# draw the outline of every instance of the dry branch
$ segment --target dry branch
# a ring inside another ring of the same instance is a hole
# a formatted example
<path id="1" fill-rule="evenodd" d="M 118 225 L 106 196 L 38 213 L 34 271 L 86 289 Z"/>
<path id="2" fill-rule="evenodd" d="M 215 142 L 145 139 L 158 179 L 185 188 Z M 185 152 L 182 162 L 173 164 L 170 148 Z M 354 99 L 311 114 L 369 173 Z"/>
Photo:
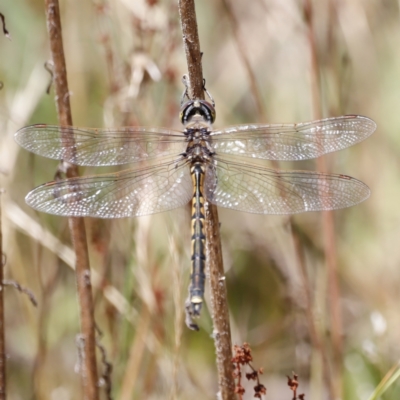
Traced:
<path id="1" fill-rule="evenodd" d="M 333 349 L 333 377 L 334 385 L 329 385 L 330 391 L 330 396 L 332 399 L 341 397 L 341 385 L 343 343 L 342 334 L 343 331 L 340 304 L 340 292 L 338 278 L 338 264 L 335 237 L 335 229 L 333 211 L 322 211 L 322 227 L 324 239 L 324 252 L 327 265 L 328 279 L 328 303 L 331 326 L 331 330 Z M 321 93 L 321 68 L 319 62 L 315 31 L 314 32 L 313 9 L 313 3 L 309 0 L 304 0 L 303 9 L 304 18 L 308 29 L 308 36 L 310 52 L 311 76 L 312 81 L 311 86 L 314 114 L 314 118 L 318 119 L 322 118 Z M 327 172 L 327 167 L 326 162 L 324 157 L 317 158 L 317 169 L 321 172 Z"/>
<path id="2" fill-rule="evenodd" d="M 112 400 L 111 391 L 112 393 L 112 385 L 111 376 L 113 368 L 112 364 L 108 361 L 107 357 L 107 353 L 105 348 L 101 343 L 99 338 L 96 343 L 97 346 L 100 351 L 101 355 L 101 362 L 103 367 L 103 371 L 101 377 L 102 382 L 101 382 L 103 387 L 104 386 L 106 397 L 107 400 Z"/>
<path id="3" fill-rule="evenodd" d="M 98 389 L 98 376 L 96 358 L 95 325 L 94 320 L 94 309 L 93 302 L 89 260 L 85 227 L 83 218 L 69 218 L 70 231 L 76 255 L 76 278 L 79 304 L 80 308 L 80 319 L 84 350 L 83 380 L 85 400 L 98 400 L 99 396 Z M 55 97 L 59 122 L 61 126 L 72 125 L 72 119 L 70 106 L 66 67 L 62 39 L 62 33 L 58 0 L 45 0 L 46 15 L 52 58 L 54 65 L 54 77 Z M 66 174 L 68 178 L 74 177 L 78 175 L 78 170 L 76 166 L 70 165 L 66 165 Z"/>
<path id="4" fill-rule="evenodd" d="M 3 257 L 2 238 L 2 226 L 1 215 L 1 202 L 0 202 L 0 400 L 6 400 L 6 364 L 5 341 L 5 335 L 4 306 L 4 283 L 3 285 L 5 257 Z M 1 201 L 1 196 L 0 197 L 0 201 Z"/>
<path id="5" fill-rule="evenodd" d="M 18 292 L 26 294 L 30 301 L 33 306 L 37 307 L 38 303 L 38 302 L 33 292 L 29 289 L 21 285 L 17 282 L 13 280 L 6 280 L 2 279 L 3 285 L 3 289 L 5 285 L 6 286 L 10 286 L 15 288 Z M 4 267 L 4 262 L 3 264 L 3 269 Z"/>
<path id="6" fill-rule="evenodd" d="M 2 13 L 0 13 L 0 18 L 2 22 L 2 29 L 3 33 L 7 38 L 11 40 L 11 36 L 9 32 L 6 27 L 5 18 L 4 14 Z"/>
<path id="7" fill-rule="evenodd" d="M 235 399 L 232 358 L 232 348 L 226 288 L 223 265 L 219 223 L 217 207 L 208 203 L 206 210 L 206 222 L 205 226 L 206 240 L 206 258 L 209 272 L 210 290 L 212 307 L 213 329 L 213 336 L 216 350 L 217 360 L 218 380 L 221 400 Z M 204 99 L 204 89 L 199 38 L 198 34 L 194 0 L 179 0 L 179 7 L 183 39 L 188 68 L 189 82 L 189 96 L 193 98 Z"/>
<path id="8" fill-rule="evenodd" d="M 238 22 L 233 10 L 230 0 L 221 0 L 227 13 L 228 18 L 231 24 L 234 39 L 238 52 L 238 56 L 239 56 L 246 71 L 250 85 L 250 89 L 254 99 L 258 116 L 258 119 L 265 120 L 265 115 L 262 104 L 263 104 L 262 97 L 261 93 L 258 87 L 256 77 L 251 65 L 249 58 L 246 51 L 247 47 L 246 43 L 242 40 L 239 33 Z"/>

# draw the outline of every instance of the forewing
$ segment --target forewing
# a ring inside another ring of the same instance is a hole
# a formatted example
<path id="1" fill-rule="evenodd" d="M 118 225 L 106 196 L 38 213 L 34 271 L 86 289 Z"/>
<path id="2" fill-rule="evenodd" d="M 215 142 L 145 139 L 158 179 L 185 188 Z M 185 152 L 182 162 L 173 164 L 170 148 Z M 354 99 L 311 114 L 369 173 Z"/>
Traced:
<path id="1" fill-rule="evenodd" d="M 376 127 L 375 122 L 366 117 L 355 115 L 344 116 L 324 119 L 310 122 L 294 124 L 272 125 L 254 124 L 234 126 L 211 132 L 212 146 L 216 153 L 220 153 L 272 160 L 302 160 L 315 158 L 327 153 L 333 152 L 348 147 L 365 139 L 375 131 Z"/>
<path id="2" fill-rule="evenodd" d="M 160 128 L 126 127 L 115 129 L 98 129 L 71 127 L 64 127 L 40 124 L 25 127 L 16 132 L 15 139 L 22 147 L 36 154 L 54 159 L 67 161 L 79 165 L 93 166 L 118 165 L 151 159 L 158 157 L 176 156 L 186 150 L 186 140 L 184 134 L 176 131 Z"/>
<path id="3" fill-rule="evenodd" d="M 361 202 L 369 197 L 370 190 L 364 183 L 345 175 L 333 175 L 307 171 L 283 171 L 265 168 L 259 166 L 216 160 L 213 164 L 209 164 L 206 171 L 205 190 L 207 200 L 218 206 L 252 213 L 267 214 L 291 214 L 309 211 L 332 210 L 352 206 Z"/>
<path id="4" fill-rule="evenodd" d="M 57 215 L 78 217 L 85 216 L 104 218 L 113 218 L 132 217 L 156 213 L 172 209 L 187 204 L 192 196 L 192 185 L 189 168 L 186 163 L 179 165 L 175 162 L 161 164 L 150 168 L 127 170 L 117 173 L 67 179 L 59 182 L 51 182 L 40 186 L 31 191 L 25 198 L 28 205 L 39 211 Z"/>

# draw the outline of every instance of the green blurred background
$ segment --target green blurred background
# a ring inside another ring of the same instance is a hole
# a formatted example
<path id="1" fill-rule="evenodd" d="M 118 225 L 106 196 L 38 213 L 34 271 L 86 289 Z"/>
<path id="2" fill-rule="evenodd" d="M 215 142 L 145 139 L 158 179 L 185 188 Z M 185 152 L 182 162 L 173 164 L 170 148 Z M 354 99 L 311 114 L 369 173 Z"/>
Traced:
<path id="1" fill-rule="evenodd" d="M 292 399 L 284 377 L 294 371 L 299 374 L 300 390 L 311 400 L 330 399 L 332 394 L 323 372 L 328 364 L 333 388 L 347 400 L 366 400 L 385 375 L 399 360 L 400 305 L 400 21 L 399 2 L 387 0 L 313 1 L 313 45 L 317 52 L 316 64 L 312 65 L 312 42 L 302 0 L 233 0 L 229 12 L 224 1 L 197 1 L 197 13 L 206 85 L 216 101 L 217 127 L 249 122 L 291 123 L 344 114 L 363 114 L 377 121 L 378 131 L 364 143 L 326 157 L 328 170 L 353 176 L 369 184 L 373 195 L 357 207 L 334 212 L 334 254 L 340 293 L 331 297 L 332 277 L 328 273 L 322 213 L 308 213 L 292 217 L 260 216 L 220 209 L 220 219 L 234 345 L 248 342 L 253 350 L 255 368 L 264 367 L 262 381 L 268 390 L 267 398 L 277 400 Z M 6 332 L 9 399 L 76 399 L 82 396 L 77 368 L 78 358 L 75 340 L 79 325 L 71 245 L 67 219 L 36 213 L 25 205 L 23 196 L 36 185 L 52 180 L 58 163 L 26 153 L 13 140 L 13 133 L 22 126 L 34 123 L 57 123 L 53 92 L 45 94 L 50 78 L 43 65 L 50 57 L 43 0 L 14 0 L 0 4 L 13 40 L 0 35 L 0 80 L 5 85 L 0 92 L 0 185 L 6 192 L 1 196 L 4 251 L 7 255 L 6 276 L 33 290 L 40 306 L 33 308 L 26 297 L 9 288 L 6 292 Z M 212 323 L 206 306 L 199 322 L 200 332 L 189 331 L 184 324 L 183 304 L 187 294 L 190 264 L 190 207 L 154 216 L 112 221 L 86 220 L 93 273 L 96 319 L 111 364 L 114 399 L 213 399 L 217 388 Z M 176 0 L 151 0 L 69 1 L 60 2 L 74 125 L 87 126 L 152 125 L 179 128 L 178 115 L 182 90 L 181 77 L 186 71 Z M 316 169 L 315 161 L 280 164 L 281 168 Z M 392 385 L 381 399 L 400 399 L 400 383 Z M 331 309 L 340 309 L 341 320 L 334 322 Z M 342 354 L 333 339 L 339 331 Z M 299 253 L 303 255 L 306 274 L 300 267 Z M 250 384 L 245 397 L 252 398 Z M 81 168 L 83 175 L 95 171 Z"/>

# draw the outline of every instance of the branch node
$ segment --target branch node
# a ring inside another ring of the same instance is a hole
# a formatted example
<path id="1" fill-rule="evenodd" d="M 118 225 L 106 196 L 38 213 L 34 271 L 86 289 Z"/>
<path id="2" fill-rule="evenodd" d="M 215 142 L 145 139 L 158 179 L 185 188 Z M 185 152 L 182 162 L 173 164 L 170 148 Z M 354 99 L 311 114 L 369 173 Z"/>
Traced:
<path id="1" fill-rule="evenodd" d="M 30 301 L 33 305 L 33 306 L 37 307 L 38 303 L 36 298 L 32 291 L 29 289 L 21 285 L 17 282 L 13 280 L 3 280 L 3 286 L 9 286 L 13 287 L 18 291 L 27 295 Z M 2 266 L 6 265 L 2 262 Z"/>
<path id="2" fill-rule="evenodd" d="M 0 13 L 0 18 L 2 22 L 2 27 L 3 33 L 6 37 L 7 38 L 10 40 L 11 40 L 11 36 L 9 32 L 6 28 L 6 26 L 5 17 L 3 13 Z"/>

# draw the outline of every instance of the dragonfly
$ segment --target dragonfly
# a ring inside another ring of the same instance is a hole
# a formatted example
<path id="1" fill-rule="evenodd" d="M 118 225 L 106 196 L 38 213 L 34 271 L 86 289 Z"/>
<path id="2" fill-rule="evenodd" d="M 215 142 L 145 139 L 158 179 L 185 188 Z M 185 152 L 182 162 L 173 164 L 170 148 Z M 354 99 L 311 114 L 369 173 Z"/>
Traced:
<path id="1" fill-rule="evenodd" d="M 365 139 L 375 131 L 376 123 L 363 115 L 348 115 L 295 124 L 247 124 L 213 129 L 216 116 L 214 100 L 188 99 L 182 103 L 180 112 L 181 130 L 152 127 L 126 127 L 98 129 L 40 124 L 24 127 L 15 133 L 15 139 L 24 148 L 38 155 L 83 166 L 110 166 L 133 164 L 130 168 L 118 172 L 53 181 L 37 187 L 26 195 L 26 204 L 39 211 L 69 217 L 123 218 L 143 216 L 174 209 L 192 202 L 191 221 L 191 281 L 189 289 L 189 303 L 191 315 L 198 316 L 202 307 L 205 282 L 206 245 L 205 228 L 205 202 L 221 207 L 257 214 L 292 214 L 310 211 L 333 210 L 356 205 L 369 197 L 371 191 L 363 182 L 346 175 L 296 170 L 285 171 L 267 167 L 262 160 L 296 161 L 316 158 L 328 153 L 346 148 Z"/>

